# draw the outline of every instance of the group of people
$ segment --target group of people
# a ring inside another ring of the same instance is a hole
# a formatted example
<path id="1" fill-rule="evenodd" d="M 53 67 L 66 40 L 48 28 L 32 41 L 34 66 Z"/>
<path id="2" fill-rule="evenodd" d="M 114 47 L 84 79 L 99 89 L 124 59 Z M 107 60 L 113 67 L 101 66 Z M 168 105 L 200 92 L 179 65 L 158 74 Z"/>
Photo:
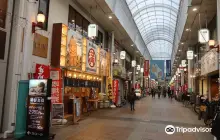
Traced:
<path id="1" fill-rule="evenodd" d="M 162 94 L 165 98 L 168 93 L 168 97 L 172 99 L 173 97 L 173 92 L 170 88 L 169 86 L 167 89 L 164 87 L 159 86 L 156 88 L 151 88 L 149 91 L 149 95 L 152 95 L 152 98 L 155 98 L 156 93 L 157 94 L 159 99 Z"/>
<path id="2" fill-rule="evenodd" d="M 151 88 L 151 89 L 149 88 L 147 92 L 150 94 L 148 95 L 152 95 L 152 98 L 155 98 L 156 93 L 157 94 L 159 99 L 162 93 L 165 98 L 168 93 L 168 97 L 171 98 L 172 101 L 173 96 L 173 92 L 174 94 L 173 90 L 170 89 L 170 87 L 166 88 L 164 87 L 158 86 L 158 88 Z M 131 111 L 135 111 L 135 101 L 137 98 L 135 91 L 135 90 L 133 87 L 132 90 L 128 97 L 128 100 L 130 104 Z"/>

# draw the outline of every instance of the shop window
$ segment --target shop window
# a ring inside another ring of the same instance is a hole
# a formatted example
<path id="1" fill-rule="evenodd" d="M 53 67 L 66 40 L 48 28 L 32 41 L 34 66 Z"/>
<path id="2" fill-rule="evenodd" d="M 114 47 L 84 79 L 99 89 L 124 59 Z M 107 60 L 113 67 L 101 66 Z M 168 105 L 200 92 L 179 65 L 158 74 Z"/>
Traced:
<path id="1" fill-rule="evenodd" d="M 103 33 L 99 31 L 98 30 L 98 35 L 96 39 L 96 44 L 101 44 L 102 43 L 103 45 Z"/>
<path id="2" fill-rule="evenodd" d="M 90 23 L 88 20 L 84 19 L 83 20 L 83 30 L 87 32 L 88 32 L 88 27 Z"/>
<path id="3" fill-rule="evenodd" d="M 46 30 L 47 30 L 48 24 L 49 10 L 49 6 L 50 0 L 39 0 L 39 4 L 38 11 L 39 13 L 40 11 L 43 12 L 44 16 L 45 14 L 45 21 L 43 25 L 43 29 Z"/>
<path id="4" fill-rule="evenodd" d="M 0 45 L 1 43 L 0 52 L 0 59 L 4 60 L 5 54 L 5 48 L 6 36 L 6 32 L 0 30 Z"/>
<path id="5" fill-rule="evenodd" d="M 74 30 L 75 28 L 76 14 L 76 12 L 73 8 L 73 7 L 69 5 L 69 9 L 68 22 L 70 28 L 71 26 Z"/>
<path id="6" fill-rule="evenodd" d="M 5 28 L 6 17 L 7 13 L 7 4 L 8 0 L 0 0 L 0 28 Z"/>
<path id="7" fill-rule="evenodd" d="M 77 13 L 76 14 L 76 22 L 75 20 L 76 26 L 76 30 L 81 32 L 82 30 L 83 16 L 81 14 Z"/>

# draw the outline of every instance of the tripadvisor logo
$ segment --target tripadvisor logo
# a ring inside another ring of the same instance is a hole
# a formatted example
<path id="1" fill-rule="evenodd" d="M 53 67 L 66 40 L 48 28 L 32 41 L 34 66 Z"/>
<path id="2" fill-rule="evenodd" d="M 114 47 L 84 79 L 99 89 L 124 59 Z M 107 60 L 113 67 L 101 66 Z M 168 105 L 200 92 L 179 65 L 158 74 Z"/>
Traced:
<path id="1" fill-rule="evenodd" d="M 171 135 L 175 133 L 175 132 L 186 133 L 190 133 L 194 132 L 192 133 L 199 132 L 211 132 L 211 130 L 212 128 L 201 127 L 197 128 L 197 127 L 188 128 L 176 126 L 175 128 L 173 125 L 167 125 L 165 128 L 165 132 L 169 135 Z"/>

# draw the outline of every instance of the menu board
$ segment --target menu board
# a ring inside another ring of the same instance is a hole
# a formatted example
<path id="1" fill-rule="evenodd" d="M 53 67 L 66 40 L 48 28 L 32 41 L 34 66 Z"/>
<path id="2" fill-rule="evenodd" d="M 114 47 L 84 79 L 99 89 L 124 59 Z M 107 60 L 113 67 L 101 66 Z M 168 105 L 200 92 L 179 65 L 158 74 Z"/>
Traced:
<path id="1" fill-rule="evenodd" d="M 80 99 L 75 99 L 74 101 L 76 105 L 76 116 L 79 117 L 81 113 L 80 110 L 81 110 L 80 105 L 81 107 L 80 103 Z"/>
<path id="2" fill-rule="evenodd" d="M 64 115 L 64 107 L 63 103 L 55 103 L 53 104 L 52 105 L 52 118 L 51 116 L 52 120 L 59 120 L 63 119 Z"/>
<path id="3" fill-rule="evenodd" d="M 29 82 L 29 93 L 28 98 L 27 117 L 27 121 L 26 134 L 32 136 L 41 137 L 48 136 L 49 134 L 50 114 L 50 101 L 46 99 L 48 98 L 46 97 L 50 97 L 51 91 L 52 80 L 50 79 L 31 79 Z"/>

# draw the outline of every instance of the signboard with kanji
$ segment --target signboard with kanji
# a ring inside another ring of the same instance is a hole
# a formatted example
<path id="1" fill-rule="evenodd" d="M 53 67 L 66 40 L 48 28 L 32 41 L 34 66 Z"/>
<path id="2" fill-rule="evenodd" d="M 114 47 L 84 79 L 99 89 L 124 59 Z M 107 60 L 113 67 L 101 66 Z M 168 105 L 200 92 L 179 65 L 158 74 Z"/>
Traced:
<path id="1" fill-rule="evenodd" d="M 52 80 L 51 99 L 51 103 L 62 103 L 62 94 L 61 89 L 62 85 L 61 74 L 61 70 L 59 69 L 51 69 L 50 72 L 50 77 Z"/>
<path id="2" fill-rule="evenodd" d="M 49 66 L 41 64 L 36 64 L 35 70 L 34 79 L 48 79 L 50 77 L 49 72 Z"/>
<path id="3" fill-rule="evenodd" d="M 113 80 L 113 101 L 116 105 L 118 101 L 118 96 L 119 92 L 118 94 L 119 86 L 119 80 L 115 80 L 117 79 Z"/>
<path id="4" fill-rule="evenodd" d="M 49 132 L 50 116 L 50 101 L 46 99 L 51 96 L 51 83 L 52 83 L 51 79 L 31 79 L 29 82 L 29 91 L 27 107 L 27 113 L 26 134 L 30 136 L 41 137 L 45 137 L 49 136 Z"/>

